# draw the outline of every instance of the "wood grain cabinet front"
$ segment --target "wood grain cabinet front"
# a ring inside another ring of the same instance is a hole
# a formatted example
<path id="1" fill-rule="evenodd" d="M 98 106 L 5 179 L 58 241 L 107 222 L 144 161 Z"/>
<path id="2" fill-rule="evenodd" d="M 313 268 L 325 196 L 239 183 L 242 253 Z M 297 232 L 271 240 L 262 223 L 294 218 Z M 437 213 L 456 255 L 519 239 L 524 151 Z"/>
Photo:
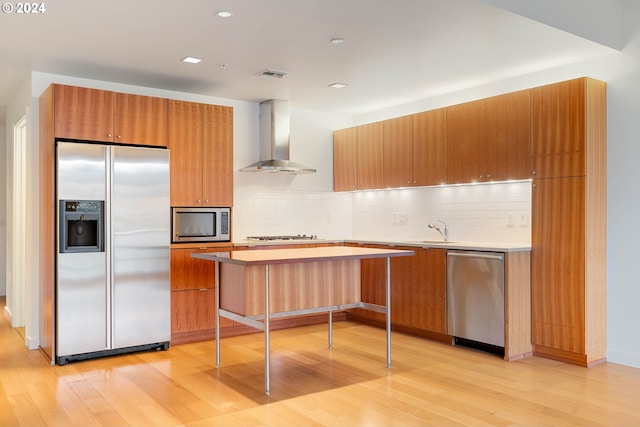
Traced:
<path id="1" fill-rule="evenodd" d="M 415 251 L 415 256 L 391 258 L 391 315 L 392 327 L 432 338 L 446 341 L 451 339 L 446 335 L 446 249 L 425 249 L 413 247 L 391 247 L 395 249 L 406 249 Z M 361 261 L 361 297 L 364 302 L 386 305 L 386 259 L 367 259 Z M 355 318 L 383 326 L 385 319 L 384 314 L 355 309 L 351 311 Z M 386 246 L 364 245 L 369 247 L 391 248 Z"/>
<path id="2" fill-rule="evenodd" d="M 120 93 L 102 90 L 53 84 L 53 111 L 54 137 L 60 138 L 129 144 L 166 147 L 168 139 L 167 99 Z"/>
<path id="3" fill-rule="evenodd" d="M 171 178 L 171 206 L 212 206 L 233 207 L 233 109 L 229 107 L 181 101 L 169 100 L 169 128 L 171 156 L 170 172 Z"/>
<path id="4" fill-rule="evenodd" d="M 606 86 L 604 82 L 586 78 L 582 78 L 533 89 L 533 145 L 535 177 L 532 184 L 532 323 L 534 354 L 586 366 L 605 360 L 606 354 Z"/>
<path id="5" fill-rule="evenodd" d="M 334 191 L 349 191 L 384 188 L 383 171 L 383 126 L 381 122 L 359 126 L 340 130 L 334 132 Z"/>
<path id="6" fill-rule="evenodd" d="M 233 249 L 230 247 L 171 249 L 171 317 L 172 333 L 171 340 L 172 344 L 176 344 L 211 339 L 215 339 L 215 263 L 200 259 L 191 257 L 192 253 L 227 251 Z M 233 322 L 227 319 L 221 319 L 221 328 L 233 326 Z"/>

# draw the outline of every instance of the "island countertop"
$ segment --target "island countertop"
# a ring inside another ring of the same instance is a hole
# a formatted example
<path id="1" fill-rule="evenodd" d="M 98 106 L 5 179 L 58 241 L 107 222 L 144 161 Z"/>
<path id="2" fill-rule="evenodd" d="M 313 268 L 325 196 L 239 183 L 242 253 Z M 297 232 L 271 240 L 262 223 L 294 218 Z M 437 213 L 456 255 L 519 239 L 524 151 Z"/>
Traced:
<path id="1" fill-rule="evenodd" d="M 414 251 L 407 250 L 341 246 L 328 246 L 327 247 L 295 248 L 267 250 L 245 250 L 221 252 L 208 252 L 192 254 L 191 257 L 214 261 L 243 265 L 247 266 L 254 265 L 279 264 L 309 262 L 342 260 L 353 259 L 394 257 L 414 255 Z"/>

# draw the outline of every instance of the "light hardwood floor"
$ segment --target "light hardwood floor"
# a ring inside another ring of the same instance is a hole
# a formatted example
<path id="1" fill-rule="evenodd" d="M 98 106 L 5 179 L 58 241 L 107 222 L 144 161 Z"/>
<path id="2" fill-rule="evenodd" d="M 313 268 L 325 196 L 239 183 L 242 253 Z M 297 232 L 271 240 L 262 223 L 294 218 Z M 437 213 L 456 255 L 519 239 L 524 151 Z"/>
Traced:
<path id="1" fill-rule="evenodd" d="M 222 339 L 222 367 L 218 370 L 215 366 L 213 341 L 175 346 L 164 352 L 150 352 L 72 363 L 65 366 L 51 366 L 40 352 L 27 350 L 19 333 L 11 328 L 5 316 L 0 314 L 0 426 L 110 426 L 509 426 L 640 426 L 640 370 L 609 363 L 587 369 L 535 357 L 508 363 L 496 356 L 397 333 L 392 334 L 392 368 L 385 367 L 385 334 L 383 330 L 349 322 L 339 322 L 334 325 L 334 347 L 328 350 L 326 325 L 272 331 L 271 396 L 263 395 L 263 334 L 258 334 Z"/>

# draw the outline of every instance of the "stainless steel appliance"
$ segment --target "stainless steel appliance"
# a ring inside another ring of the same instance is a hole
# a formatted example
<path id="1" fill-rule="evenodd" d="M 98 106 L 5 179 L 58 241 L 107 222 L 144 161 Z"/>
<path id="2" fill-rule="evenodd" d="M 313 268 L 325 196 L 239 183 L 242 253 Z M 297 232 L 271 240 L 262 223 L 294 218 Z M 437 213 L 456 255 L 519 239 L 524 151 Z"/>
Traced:
<path id="1" fill-rule="evenodd" d="M 56 364 L 65 364 L 71 361 L 152 348 L 165 349 L 169 347 L 170 333 L 170 281 L 169 154 L 168 150 L 59 141 L 57 145 L 57 163 L 58 239 L 56 271 Z"/>
<path id="2" fill-rule="evenodd" d="M 201 242 L 230 241 L 230 208 L 226 207 L 172 207 L 172 242 L 176 243 L 183 242 Z"/>
<path id="3" fill-rule="evenodd" d="M 505 310 L 504 285 L 504 253 L 473 251 L 460 251 L 448 250 L 447 258 L 447 333 L 453 336 L 456 343 L 473 346 L 496 352 L 504 351 L 504 338 L 505 334 L 504 315 Z"/>

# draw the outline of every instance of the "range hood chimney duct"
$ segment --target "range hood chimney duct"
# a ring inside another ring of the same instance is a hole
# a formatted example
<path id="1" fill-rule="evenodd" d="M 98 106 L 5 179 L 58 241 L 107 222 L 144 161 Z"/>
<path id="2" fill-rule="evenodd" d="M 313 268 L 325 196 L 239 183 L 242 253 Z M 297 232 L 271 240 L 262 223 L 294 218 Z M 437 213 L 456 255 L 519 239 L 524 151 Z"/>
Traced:
<path id="1" fill-rule="evenodd" d="M 259 139 L 260 137 L 260 161 L 240 169 L 240 171 L 247 172 L 280 172 L 296 174 L 313 173 L 317 171 L 289 160 L 290 130 L 289 105 L 287 101 L 281 100 L 269 100 L 261 103 L 260 108 Z"/>

